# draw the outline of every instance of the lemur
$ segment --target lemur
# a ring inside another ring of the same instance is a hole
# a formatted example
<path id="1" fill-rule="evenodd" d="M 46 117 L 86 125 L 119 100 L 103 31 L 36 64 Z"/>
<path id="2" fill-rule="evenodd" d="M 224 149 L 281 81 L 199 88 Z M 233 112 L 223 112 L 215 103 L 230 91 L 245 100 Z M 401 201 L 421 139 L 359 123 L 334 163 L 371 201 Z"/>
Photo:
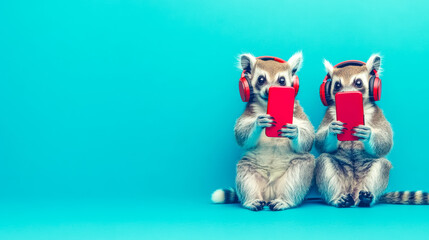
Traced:
<path id="1" fill-rule="evenodd" d="M 317 130 L 315 144 L 317 150 L 322 153 L 316 160 L 315 178 L 317 187 L 323 198 L 327 203 L 337 207 L 349 207 L 353 206 L 364 207 L 371 207 L 375 202 L 401 204 L 428 204 L 428 194 L 420 191 L 414 192 L 394 192 L 383 194 L 388 184 L 389 174 L 392 164 L 385 157 L 390 151 L 393 144 L 393 132 L 390 124 L 386 119 L 382 111 L 369 96 L 369 80 L 374 69 L 379 73 L 381 69 L 381 58 L 378 54 L 374 54 L 361 66 L 345 66 L 341 68 L 333 67 L 326 59 L 324 62 L 325 68 L 331 79 L 330 97 L 341 91 L 359 91 L 363 94 L 364 116 L 365 124 L 354 128 L 354 136 L 360 137 L 358 141 L 338 141 L 337 136 L 348 126 L 336 120 L 335 97 L 332 98 L 321 124 Z"/>
<path id="2" fill-rule="evenodd" d="M 311 150 L 314 140 L 314 128 L 297 100 L 294 103 L 294 109 L 293 124 L 286 124 L 279 132 L 280 138 L 270 138 L 265 135 L 265 128 L 277 125 L 276 121 L 267 112 L 268 91 L 271 86 L 291 86 L 294 78 L 301 67 L 303 59 L 301 52 L 297 52 L 286 62 L 282 63 L 271 60 L 266 61 L 256 58 L 250 54 L 240 54 L 240 65 L 253 89 L 250 98 L 242 115 L 237 119 L 234 130 L 237 143 L 245 150 L 242 158 L 237 165 L 236 186 L 237 192 L 232 189 L 218 189 L 212 195 L 212 201 L 216 203 L 222 203 L 241 202 L 242 206 L 253 211 L 261 211 L 266 204 L 273 211 L 283 210 L 297 206 L 302 202 L 310 187 L 313 177 L 315 165 L 315 157 L 307 152 Z"/>

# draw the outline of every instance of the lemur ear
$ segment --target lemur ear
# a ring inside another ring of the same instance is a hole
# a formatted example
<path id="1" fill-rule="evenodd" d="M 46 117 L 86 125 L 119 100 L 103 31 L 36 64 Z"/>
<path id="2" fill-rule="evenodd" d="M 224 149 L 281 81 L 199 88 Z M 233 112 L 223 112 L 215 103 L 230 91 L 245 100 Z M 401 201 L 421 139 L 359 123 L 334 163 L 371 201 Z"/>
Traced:
<path id="1" fill-rule="evenodd" d="M 381 58 L 379 54 L 373 54 L 368 60 L 366 64 L 366 66 L 369 72 L 371 72 L 374 68 L 377 72 L 381 72 Z"/>
<path id="2" fill-rule="evenodd" d="M 294 74 L 299 71 L 302 66 L 303 60 L 303 56 L 301 50 L 290 57 L 288 61 L 287 61 L 291 68 L 292 74 L 292 75 L 296 75 Z"/>
<path id="3" fill-rule="evenodd" d="M 247 54 L 241 54 L 239 57 L 239 63 L 241 67 L 242 70 L 247 70 L 245 71 L 251 72 L 256 62 L 256 58 L 251 54 L 249 53 L 245 53 Z"/>
<path id="4" fill-rule="evenodd" d="M 332 77 L 333 71 L 334 68 L 330 62 L 325 59 L 324 58 L 324 63 L 323 61 L 325 68 L 325 69 L 328 75 Z"/>

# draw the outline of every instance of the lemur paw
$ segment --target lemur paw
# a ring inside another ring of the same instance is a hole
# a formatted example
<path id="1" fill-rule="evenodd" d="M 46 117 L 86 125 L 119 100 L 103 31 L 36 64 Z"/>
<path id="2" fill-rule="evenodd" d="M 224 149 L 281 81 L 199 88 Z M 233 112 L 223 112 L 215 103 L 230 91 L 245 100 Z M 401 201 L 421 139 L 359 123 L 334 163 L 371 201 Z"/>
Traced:
<path id="1" fill-rule="evenodd" d="M 276 126 L 274 125 L 278 122 L 275 122 L 273 117 L 272 117 L 268 114 L 263 114 L 258 116 L 256 122 L 257 126 L 265 128 L 268 127 Z"/>
<path id="2" fill-rule="evenodd" d="M 359 139 L 364 141 L 369 139 L 371 135 L 372 129 L 368 126 L 362 125 L 360 125 L 352 129 L 356 132 L 351 135 L 361 138 Z"/>
<path id="3" fill-rule="evenodd" d="M 370 207 L 372 202 L 374 198 L 373 194 L 371 192 L 365 191 L 360 191 L 359 194 L 359 201 L 358 206 L 361 207 Z"/>
<path id="4" fill-rule="evenodd" d="M 290 205 L 283 200 L 281 199 L 276 199 L 274 200 L 269 202 L 268 205 L 270 209 L 270 210 L 275 211 L 279 211 L 287 209 L 291 207 Z"/>
<path id="5" fill-rule="evenodd" d="M 277 136 L 286 137 L 290 139 L 295 139 L 298 135 L 298 126 L 293 124 L 286 124 L 288 125 L 284 125 L 280 130 L 278 130 L 279 135 Z"/>
<path id="6" fill-rule="evenodd" d="M 263 209 L 263 208 L 266 204 L 266 202 L 258 199 L 250 201 L 246 201 L 242 206 L 250 210 L 255 211 L 259 211 Z"/>
<path id="7" fill-rule="evenodd" d="M 343 126 L 347 123 L 343 123 L 339 121 L 334 121 L 330 123 L 328 130 L 330 134 L 335 134 L 333 135 L 342 134 L 344 129 L 347 129 Z"/>
<path id="8" fill-rule="evenodd" d="M 350 207 L 354 205 L 354 201 L 352 196 L 350 195 L 352 194 L 348 194 L 346 195 L 342 195 L 337 201 L 335 205 L 336 207 L 341 208 L 346 208 Z"/>

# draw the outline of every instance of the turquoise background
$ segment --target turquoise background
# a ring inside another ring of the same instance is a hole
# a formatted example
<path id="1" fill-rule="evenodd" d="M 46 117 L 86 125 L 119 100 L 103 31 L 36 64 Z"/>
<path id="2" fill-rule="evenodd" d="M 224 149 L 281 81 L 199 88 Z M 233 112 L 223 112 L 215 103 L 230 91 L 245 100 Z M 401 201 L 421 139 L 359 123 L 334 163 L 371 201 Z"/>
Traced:
<path id="1" fill-rule="evenodd" d="M 249 52 L 258 55 L 272 55 L 287 59 L 296 51 L 303 50 L 305 64 L 299 73 L 301 89 L 298 98 L 316 128 L 326 110 L 319 101 L 318 88 L 325 74 L 322 59 L 326 58 L 334 64 L 344 60 L 355 59 L 366 61 L 372 53 L 379 52 L 383 57 L 383 95 L 379 104 L 393 127 L 395 145 L 388 157 L 394 165 L 388 190 L 429 190 L 427 146 L 428 129 L 425 123 L 429 115 L 427 70 L 429 50 L 429 3 L 425 1 L 178 1 L 123 0 L 23 1 L 0 1 L 0 239 L 188 239 L 306 237 L 332 238 L 388 237 L 405 238 L 411 235 L 427 234 L 429 210 L 427 206 L 400 206 L 378 205 L 371 209 L 336 209 L 320 203 L 307 203 L 299 208 L 278 213 L 266 212 L 254 213 L 233 205 L 213 205 L 208 202 L 212 189 L 234 185 L 235 165 L 241 154 L 233 135 L 234 122 L 244 109 L 236 86 L 241 71 L 236 67 L 238 53 Z"/>

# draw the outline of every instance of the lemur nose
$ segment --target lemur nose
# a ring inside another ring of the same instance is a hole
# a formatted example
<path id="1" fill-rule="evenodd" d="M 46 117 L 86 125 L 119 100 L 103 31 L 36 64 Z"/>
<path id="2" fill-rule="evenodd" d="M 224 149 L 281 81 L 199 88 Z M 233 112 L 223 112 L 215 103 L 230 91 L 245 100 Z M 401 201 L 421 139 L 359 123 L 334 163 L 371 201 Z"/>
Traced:
<path id="1" fill-rule="evenodd" d="M 269 92 L 269 89 L 266 89 L 265 91 L 265 95 L 268 96 Z"/>

